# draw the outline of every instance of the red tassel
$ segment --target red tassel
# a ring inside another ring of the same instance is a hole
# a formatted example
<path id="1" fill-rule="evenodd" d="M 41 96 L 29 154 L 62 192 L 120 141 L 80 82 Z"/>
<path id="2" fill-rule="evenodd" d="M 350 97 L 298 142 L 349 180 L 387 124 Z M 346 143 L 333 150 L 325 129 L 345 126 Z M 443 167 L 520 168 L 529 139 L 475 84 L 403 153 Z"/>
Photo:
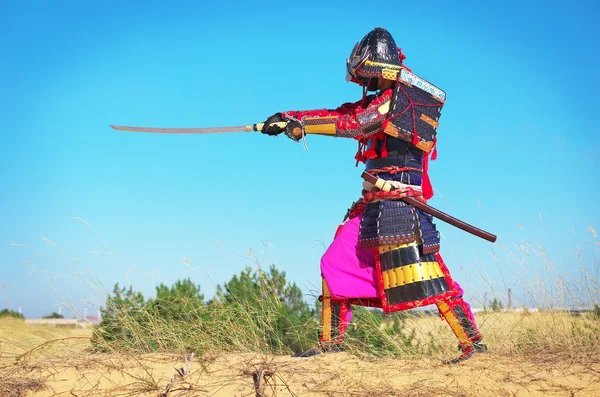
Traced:
<path id="1" fill-rule="evenodd" d="M 358 166 L 358 163 L 361 162 L 365 163 L 366 162 L 366 158 L 364 154 L 364 148 L 365 144 L 363 139 L 358 139 L 358 148 L 357 152 L 355 156 L 356 162 L 356 166 Z"/>
<path id="2" fill-rule="evenodd" d="M 381 132 L 368 139 L 361 137 L 357 138 L 358 142 L 358 150 L 355 156 L 356 161 L 357 160 L 356 164 L 358 167 L 358 162 L 366 162 L 367 159 L 386 158 L 388 155 L 387 143 L 386 134 Z M 377 140 L 382 142 L 381 151 L 379 157 L 375 149 Z M 366 151 L 365 149 L 370 142 L 370 146 Z"/>
<path id="3" fill-rule="evenodd" d="M 386 119 L 383 124 L 382 127 L 383 132 L 380 132 L 381 140 L 382 138 L 383 142 L 381 157 L 384 158 L 388 156 L 387 139 L 387 134 L 384 132 L 387 127 L 389 122 L 390 122 L 390 119 Z"/>
<path id="4" fill-rule="evenodd" d="M 432 186 L 428 173 L 428 162 L 429 158 L 427 153 L 424 153 L 423 162 L 422 186 L 422 190 L 424 199 L 428 200 L 433 197 L 433 191 Z"/>
<path id="5" fill-rule="evenodd" d="M 433 152 L 432 150 L 431 160 L 434 161 L 437 159 L 437 139 L 438 138 L 434 137 Z"/>
<path id="6" fill-rule="evenodd" d="M 406 55 L 405 57 L 400 47 L 397 47 L 397 51 L 398 49 L 400 63 L 402 64 L 403 60 L 406 59 Z"/>
<path id="7" fill-rule="evenodd" d="M 410 72 L 412 72 L 412 70 L 403 64 L 403 62 L 406 58 L 406 57 L 402 52 L 401 48 L 398 47 L 397 49 L 399 54 L 400 64 L 406 69 Z"/>
<path id="8" fill-rule="evenodd" d="M 382 139 L 382 143 L 381 158 L 386 158 L 388 155 L 387 144 L 387 140 L 385 136 L 384 136 L 380 139 Z"/>
<path id="9" fill-rule="evenodd" d="M 370 148 L 364 152 L 364 156 L 368 159 L 373 159 L 377 158 L 377 154 L 375 150 L 375 145 L 376 144 L 372 143 Z"/>
<path id="10" fill-rule="evenodd" d="M 415 108 L 414 104 L 410 98 L 409 98 L 412 115 L 413 121 L 413 130 L 412 143 L 415 147 L 418 144 L 419 138 L 417 131 L 417 122 L 415 114 Z"/>

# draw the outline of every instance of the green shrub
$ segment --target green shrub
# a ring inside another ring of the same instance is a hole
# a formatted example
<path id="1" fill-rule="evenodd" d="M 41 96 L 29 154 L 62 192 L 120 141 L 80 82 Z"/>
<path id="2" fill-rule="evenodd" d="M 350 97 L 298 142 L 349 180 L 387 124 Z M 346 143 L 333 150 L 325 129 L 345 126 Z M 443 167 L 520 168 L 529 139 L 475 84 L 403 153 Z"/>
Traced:
<path id="1" fill-rule="evenodd" d="M 489 308 L 494 312 L 499 312 L 504 310 L 504 305 L 502 301 L 495 297 L 494 299 L 490 301 Z"/>
<path id="2" fill-rule="evenodd" d="M 156 287 L 156 297 L 148 299 L 131 288 L 122 288 L 117 284 L 106 302 L 106 308 L 102 308 L 103 320 L 94 330 L 93 344 L 97 350 L 108 350 L 145 352 L 162 351 L 193 351 L 198 353 L 232 351 L 240 352 L 247 351 L 271 353 L 296 353 L 315 347 L 319 343 L 320 321 L 320 311 L 312 310 L 304 300 L 302 293 L 295 283 L 288 282 L 284 273 L 271 266 L 267 272 L 257 269 L 247 268 L 217 289 L 215 299 L 205 303 L 199 287 L 188 279 L 178 281 L 170 288 L 163 284 Z M 346 346 L 350 352 L 398 356 L 431 349 L 434 343 L 431 339 L 426 346 L 419 346 L 413 333 L 405 332 L 406 312 L 387 316 L 380 311 L 354 307 L 353 319 L 345 338 Z"/>
<path id="3" fill-rule="evenodd" d="M 14 310 L 4 309 L 0 311 L 0 318 L 5 317 L 12 317 L 20 319 L 24 319 L 24 317 L 21 313 L 13 311 Z"/>
<path id="4" fill-rule="evenodd" d="M 41 317 L 44 319 L 61 319 L 65 317 L 61 314 L 54 312 L 52 314 Z"/>
<path id="5" fill-rule="evenodd" d="M 94 331 L 93 345 L 100 350 L 169 351 L 180 349 L 202 352 L 214 350 L 227 351 L 297 352 L 313 346 L 317 343 L 318 326 L 309 307 L 303 299 L 301 291 L 296 285 L 288 283 L 284 274 L 272 266 L 268 272 L 247 268 L 222 286 L 218 286 L 216 298 L 206 304 L 199 288 L 189 280 L 178 281 L 170 288 L 161 283 L 156 289 L 156 298 L 146 300 L 141 293 L 116 285 L 111 296 L 107 297 L 106 308 L 101 309 L 104 321 Z"/>

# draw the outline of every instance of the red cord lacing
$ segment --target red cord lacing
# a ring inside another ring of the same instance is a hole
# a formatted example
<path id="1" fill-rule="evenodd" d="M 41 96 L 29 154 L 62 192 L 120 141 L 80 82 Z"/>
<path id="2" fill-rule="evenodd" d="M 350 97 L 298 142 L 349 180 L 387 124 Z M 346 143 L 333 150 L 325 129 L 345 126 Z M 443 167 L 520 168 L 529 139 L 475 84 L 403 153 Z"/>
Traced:
<path id="1" fill-rule="evenodd" d="M 362 193 L 363 199 L 365 203 L 371 202 L 376 199 L 383 200 L 394 200 L 401 199 L 407 197 L 412 197 L 420 201 L 425 203 L 426 199 L 424 198 L 423 194 L 420 190 L 416 189 L 415 189 L 408 186 L 397 189 L 388 192 L 379 190 L 377 188 L 373 188 L 373 190 L 369 191 L 363 189 Z"/>
<path id="2" fill-rule="evenodd" d="M 377 169 L 369 169 L 369 173 L 373 174 L 374 175 L 379 173 L 383 173 L 396 174 L 401 172 L 410 171 L 423 171 L 419 168 L 407 167 L 391 166 L 387 166 L 389 167 L 384 167 Z"/>

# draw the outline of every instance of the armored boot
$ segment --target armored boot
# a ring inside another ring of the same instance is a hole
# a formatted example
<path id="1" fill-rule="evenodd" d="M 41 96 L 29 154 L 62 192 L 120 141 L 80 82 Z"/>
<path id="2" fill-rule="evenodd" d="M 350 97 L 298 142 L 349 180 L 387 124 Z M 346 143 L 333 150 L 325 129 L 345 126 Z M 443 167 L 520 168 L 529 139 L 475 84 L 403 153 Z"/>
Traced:
<path id="1" fill-rule="evenodd" d="M 453 332 L 459 340 L 458 350 L 462 352 L 459 357 L 451 360 L 443 361 L 444 364 L 455 364 L 466 360 L 472 357 L 474 353 L 481 353 L 487 351 L 487 346 L 481 343 L 482 336 L 479 332 L 472 312 L 468 303 L 463 300 L 461 296 L 449 300 L 436 303 L 442 319 L 446 320 L 450 326 Z"/>
<path id="2" fill-rule="evenodd" d="M 446 364 L 455 364 L 466 360 L 472 357 L 474 353 L 482 353 L 487 352 L 488 348 L 486 344 L 480 343 L 481 336 L 478 341 L 472 341 L 463 343 L 459 343 L 458 348 L 461 353 L 460 356 L 451 360 L 444 360 L 443 363 Z"/>

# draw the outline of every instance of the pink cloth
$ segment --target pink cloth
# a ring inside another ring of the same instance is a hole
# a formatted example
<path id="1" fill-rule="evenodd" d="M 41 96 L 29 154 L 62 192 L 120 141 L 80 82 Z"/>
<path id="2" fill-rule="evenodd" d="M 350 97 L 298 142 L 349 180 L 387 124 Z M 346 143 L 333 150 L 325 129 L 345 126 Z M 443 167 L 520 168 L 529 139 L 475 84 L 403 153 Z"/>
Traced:
<path id="1" fill-rule="evenodd" d="M 375 273 L 375 253 L 373 249 L 362 248 L 358 246 L 359 229 L 362 213 L 346 221 L 321 259 L 321 274 L 326 281 L 332 298 L 336 299 L 365 298 L 378 298 L 377 285 Z"/>

